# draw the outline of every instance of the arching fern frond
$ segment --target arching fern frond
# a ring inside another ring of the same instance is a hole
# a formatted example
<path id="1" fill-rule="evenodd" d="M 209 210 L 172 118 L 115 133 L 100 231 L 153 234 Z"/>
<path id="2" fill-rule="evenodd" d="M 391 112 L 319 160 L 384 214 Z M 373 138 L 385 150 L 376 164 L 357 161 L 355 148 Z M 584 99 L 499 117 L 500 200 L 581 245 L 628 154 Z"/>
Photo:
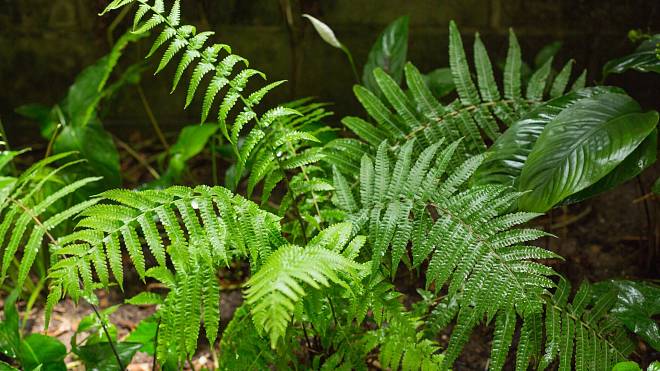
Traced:
<path id="1" fill-rule="evenodd" d="M 101 178 L 84 178 L 63 186 L 55 190 L 46 190 L 48 183 L 56 180 L 59 172 L 63 169 L 78 163 L 77 161 L 65 162 L 74 154 L 69 152 L 51 156 L 36 163 L 16 177 L 10 176 L 0 177 L 0 252 L 2 258 L 0 269 L 0 284 L 4 282 L 13 263 L 19 265 L 15 283 L 11 283 L 16 287 L 21 287 L 27 278 L 35 260 L 45 240 L 54 240 L 50 232 L 56 227 L 77 213 L 98 202 L 94 199 L 75 204 L 60 212 L 53 211 L 52 206 L 68 197 L 84 186 Z M 1 151 L 0 156 L 0 171 L 5 170 L 15 156 L 19 155 L 23 151 Z M 64 165 L 54 168 L 50 168 L 56 161 L 63 161 Z"/>
<path id="2" fill-rule="evenodd" d="M 102 14 L 122 7 L 135 2 L 139 4 L 134 20 L 134 33 L 142 33 L 162 25 L 163 29 L 154 42 L 148 56 L 152 55 L 162 47 L 167 45 L 156 72 L 162 71 L 177 55 L 181 55 L 174 76 L 172 91 L 178 86 L 186 70 L 192 70 L 192 74 L 188 85 L 185 106 L 189 106 L 195 97 L 197 91 L 204 90 L 201 121 L 205 123 L 217 97 L 224 89 L 224 95 L 219 104 L 217 119 L 222 133 L 230 143 L 240 163 L 244 166 L 252 148 L 260 139 L 260 135 L 276 118 L 298 114 L 294 110 L 283 107 L 275 107 L 260 116 L 254 109 L 268 92 L 283 82 L 276 82 L 265 86 L 249 94 L 245 91 L 248 83 L 255 76 L 266 77 L 263 73 L 257 70 L 248 68 L 248 62 L 245 58 L 231 53 L 231 48 L 225 44 L 206 45 L 213 32 L 197 32 L 196 28 L 190 25 L 181 24 L 180 0 L 175 0 L 170 10 L 166 10 L 164 0 L 139 0 L 127 1 L 121 0 L 110 3 Z M 239 138 L 241 134 L 246 134 L 250 140 L 247 147 L 239 151 Z M 207 86 L 203 88 L 206 76 L 211 76 Z M 243 133 L 245 128 L 249 132 Z"/>
<path id="3" fill-rule="evenodd" d="M 109 272 L 113 273 L 114 279 L 121 287 L 123 282 L 122 245 L 130 257 L 132 263 L 141 278 L 152 277 L 164 283 L 180 287 L 179 278 L 187 285 L 185 271 L 202 271 L 196 279 L 210 281 L 203 286 L 209 288 L 220 265 L 227 264 L 233 256 L 249 256 L 253 269 L 260 267 L 270 254 L 273 248 L 282 244 L 278 217 L 259 209 L 257 205 L 220 187 L 199 186 L 195 188 L 175 187 L 157 191 L 144 191 L 114 190 L 103 193 L 99 204 L 82 211 L 77 230 L 69 235 L 60 237 L 52 247 L 52 253 L 59 258 L 49 274 L 51 292 L 49 302 L 55 302 L 64 295 L 69 295 L 75 299 L 91 296 L 91 290 L 96 286 L 91 273 L 93 269 L 100 284 L 107 285 L 110 281 Z M 148 248 L 156 264 L 144 254 L 143 247 Z M 176 270 L 173 274 L 168 268 L 168 257 Z M 171 295 L 176 295 L 175 289 Z"/>
<path id="4" fill-rule="evenodd" d="M 510 30 L 509 47 L 503 77 L 503 90 L 499 88 L 493 72 L 493 67 L 485 47 L 477 32 L 474 43 L 474 62 L 477 78 L 475 83 L 457 26 L 452 20 L 449 30 L 449 60 L 454 83 L 457 88 L 458 99 L 446 105 L 437 100 L 430 91 L 416 67 L 409 63 L 405 67 L 406 84 L 410 94 L 405 93 L 389 75 L 380 69 L 374 71 L 375 80 L 382 93 L 383 100 L 379 99 L 376 94 L 361 86 L 354 87 L 354 93 L 372 119 L 372 123 L 356 117 L 347 117 L 341 121 L 361 139 L 371 146 L 373 152 L 383 140 L 387 140 L 390 146 L 398 147 L 414 137 L 417 141 L 415 151 L 417 153 L 444 138 L 451 142 L 464 138 L 457 154 L 457 161 L 482 153 L 502 132 L 502 128 L 506 128 L 531 109 L 542 102 L 546 97 L 556 97 L 566 92 L 574 61 L 569 61 L 554 79 L 550 80 L 551 59 L 534 73 L 530 79 L 523 97 L 521 70 L 522 63 L 520 47 L 514 33 Z M 578 89 L 584 86 L 583 74 L 570 89 Z"/>
<path id="5" fill-rule="evenodd" d="M 349 222 L 323 231 L 305 247 L 290 245 L 283 246 L 273 253 L 261 268 L 247 283 L 246 300 L 252 306 L 251 310 L 255 324 L 269 334 L 272 348 L 275 348 L 279 340 L 284 334 L 293 314 L 295 305 L 305 296 L 305 285 L 317 290 L 328 286 L 332 283 L 348 288 L 346 281 L 342 276 L 354 276 L 363 268 L 350 258 L 343 255 L 342 252 L 351 239 L 338 236 L 351 236 L 353 227 Z"/>
<path id="6" fill-rule="evenodd" d="M 550 277 L 555 274 L 552 269 L 533 260 L 559 258 L 556 254 L 538 247 L 526 246 L 527 242 L 546 234 L 532 229 L 517 229 L 513 226 L 527 222 L 538 215 L 533 213 L 505 213 L 512 203 L 519 195 L 502 186 L 465 187 L 466 182 L 483 160 L 483 156 L 476 156 L 466 161 L 452 172 L 446 173 L 459 142 L 455 142 L 438 152 L 442 141 L 428 147 L 415 160 L 413 154 L 414 143 L 410 140 L 401 147 L 394 163 L 390 160 L 387 142 L 380 143 L 374 162 L 366 155 L 362 161 L 359 203 L 339 172 L 335 172 L 335 186 L 340 207 L 351 213 L 353 222 L 368 233 L 368 241 L 371 246 L 372 272 L 379 272 L 384 264 L 394 275 L 402 258 L 415 268 L 428 260 L 428 266 L 425 273 L 427 285 L 438 291 L 447 283 L 450 297 L 460 293 L 461 298 L 458 322 L 445 355 L 446 366 L 453 363 L 474 327 L 485 318 L 497 318 L 500 339 L 496 344 L 508 344 L 517 317 L 541 312 L 544 304 L 543 296 L 554 284 Z M 508 346 L 494 347 L 493 360 L 499 360 L 508 350 Z"/>

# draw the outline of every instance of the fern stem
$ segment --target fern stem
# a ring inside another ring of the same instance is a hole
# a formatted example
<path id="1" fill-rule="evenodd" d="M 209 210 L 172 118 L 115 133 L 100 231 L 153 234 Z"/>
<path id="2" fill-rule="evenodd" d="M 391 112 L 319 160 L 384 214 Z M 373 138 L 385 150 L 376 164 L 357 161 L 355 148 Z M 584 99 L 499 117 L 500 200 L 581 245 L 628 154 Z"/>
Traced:
<path id="1" fill-rule="evenodd" d="M 9 200 L 18 206 L 26 212 L 34 221 L 44 232 L 45 234 L 51 242 L 51 243 L 55 244 L 57 243 L 55 239 L 50 233 L 48 230 L 34 213 L 28 208 L 19 201 L 15 199 L 12 197 L 8 197 Z"/>
<path id="2" fill-rule="evenodd" d="M 311 193 L 312 197 L 312 201 L 315 207 L 317 214 L 319 218 L 319 224 L 323 224 L 323 217 L 322 219 L 320 208 L 318 204 L 317 197 L 314 191 L 312 189 Z M 311 182 L 311 181 L 305 169 L 305 165 L 301 166 L 300 167 L 301 171 L 305 179 L 308 183 Z M 289 143 L 287 143 L 290 151 L 291 151 L 294 156 L 297 154 L 294 147 Z"/>
<path id="3" fill-rule="evenodd" d="M 154 130 L 167 152 L 169 152 L 169 145 L 157 121 L 149 103 L 145 95 L 140 83 L 137 83 L 137 90 L 140 97 L 142 104 L 151 124 L 152 124 Z"/>
<path id="4" fill-rule="evenodd" d="M 216 158 L 216 147 L 218 140 L 217 136 L 215 134 L 211 139 L 211 163 L 212 169 L 211 167 L 213 185 L 216 186 L 218 185 L 217 161 Z"/>
<path id="5" fill-rule="evenodd" d="M 120 368 L 120 370 L 125 370 L 125 367 L 123 365 L 119 355 L 117 351 L 107 328 L 95 305 L 90 303 L 91 306 L 96 316 L 99 320 L 105 334 L 107 338 L 109 344 L 113 352 L 117 362 Z"/>
<path id="6" fill-rule="evenodd" d="M 302 215 L 299 206 L 292 188 L 290 184 L 290 181 L 280 158 L 277 154 L 277 151 L 269 140 L 267 143 L 269 149 L 275 160 L 278 165 L 278 167 L 282 173 L 287 189 L 291 192 L 292 202 L 297 219 L 300 225 L 304 244 L 307 244 L 308 240 L 306 235 L 304 218 L 303 220 Z M 254 112 L 252 105 L 245 98 L 241 93 L 239 96 L 246 108 Z M 256 114 L 254 119 L 258 127 L 263 130 L 267 130 L 263 125 Z"/>
<path id="7" fill-rule="evenodd" d="M 547 300 L 547 305 L 551 306 L 555 309 L 559 311 L 564 313 L 577 323 L 586 328 L 590 331 L 602 341 L 606 343 L 609 347 L 617 353 L 619 357 L 623 359 L 627 359 L 627 357 L 619 351 L 617 347 L 600 334 L 601 333 L 592 327 L 588 323 L 584 321 L 579 317 L 575 316 L 572 312 L 566 310 L 566 308 L 558 306 L 551 302 L 548 298 L 542 297 Z"/>
<path id="8" fill-rule="evenodd" d="M 490 102 L 483 102 L 478 104 L 463 106 L 459 109 L 450 111 L 445 114 L 438 117 L 434 117 L 431 121 L 417 127 L 404 136 L 404 142 L 414 138 L 415 138 L 417 134 L 429 128 L 435 124 L 440 124 L 448 118 L 455 117 L 465 112 L 470 112 L 478 110 L 478 109 L 491 107 L 500 104 L 510 104 L 518 102 L 523 102 L 529 104 L 536 104 L 541 103 L 541 101 L 533 100 L 515 100 L 512 99 L 508 100 L 502 100 Z M 401 146 L 397 144 L 389 148 L 395 150 Z"/>
<path id="9" fill-rule="evenodd" d="M 158 321 L 156 331 L 154 338 L 154 354 L 152 362 L 152 371 L 156 371 L 157 363 L 157 355 L 158 337 L 159 335 L 162 318 L 159 318 Z"/>

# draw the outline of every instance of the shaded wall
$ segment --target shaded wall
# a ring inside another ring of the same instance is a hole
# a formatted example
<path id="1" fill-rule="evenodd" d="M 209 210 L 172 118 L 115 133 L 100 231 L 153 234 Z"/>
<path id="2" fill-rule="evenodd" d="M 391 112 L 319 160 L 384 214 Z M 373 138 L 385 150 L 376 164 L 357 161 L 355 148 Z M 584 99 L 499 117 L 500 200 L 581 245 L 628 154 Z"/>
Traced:
<path id="1" fill-rule="evenodd" d="M 270 97 L 271 103 L 286 100 L 291 96 L 300 97 L 312 95 L 335 104 L 333 109 L 340 115 L 359 111 L 350 88 L 355 81 L 342 53 L 323 43 L 310 26 L 299 20 L 295 12 L 308 12 L 322 19 L 332 26 L 338 36 L 353 52 L 360 69 L 370 46 L 385 25 L 400 15 L 411 15 L 409 58 L 424 71 L 447 65 L 447 26 L 450 19 L 457 20 L 469 48 L 473 32 L 479 30 L 494 61 L 504 59 L 508 27 L 514 27 L 519 37 L 525 59 L 530 60 L 543 45 L 556 39 L 565 43 L 558 56 L 559 64 L 571 57 L 576 59 L 578 68 L 590 68 L 590 81 L 600 78 L 599 70 L 606 60 L 629 52 L 632 47 L 625 36 L 632 27 L 660 32 L 660 0 L 650 0 L 318 0 L 184 0 L 184 21 L 217 32 L 215 40 L 231 44 L 235 52 L 248 58 L 255 67 L 267 73 L 270 79 L 286 79 L 292 82 Z M 62 97 L 79 71 L 106 53 L 109 47 L 107 30 L 116 15 L 97 17 L 106 0 L 0 0 L 0 115 L 11 133 L 25 139 L 34 129 L 13 113 L 14 107 L 31 102 L 54 104 Z M 159 121 L 168 128 L 197 120 L 198 106 L 182 112 L 183 90 L 169 96 L 169 81 L 173 73 L 171 66 L 163 78 L 155 78 L 146 73 L 142 83 Z M 149 128 L 146 116 L 135 89 L 131 87 L 122 92 L 110 111 L 105 125 Z M 659 79 L 655 76 L 632 74 L 610 80 L 625 87 L 647 107 L 659 107 Z M 295 9 L 292 29 L 284 21 L 281 5 L 289 1 Z M 145 43 L 142 51 L 132 52 L 124 59 L 135 62 L 149 45 Z M 116 30 L 115 37 L 128 25 L 124 21 Z"/>

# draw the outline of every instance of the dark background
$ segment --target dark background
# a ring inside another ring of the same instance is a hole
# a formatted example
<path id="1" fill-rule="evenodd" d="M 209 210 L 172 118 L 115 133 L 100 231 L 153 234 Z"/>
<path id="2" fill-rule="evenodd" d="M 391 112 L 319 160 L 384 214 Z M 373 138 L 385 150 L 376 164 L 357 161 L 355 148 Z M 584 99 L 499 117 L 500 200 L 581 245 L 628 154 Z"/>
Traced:
<path id="1" fill-rule="evenodd" d="M 631 51 L 633 47 L 626 35 L 629 29 L 660 32 L 660 0 L 321 0 L 184 0 L 183 21 L 198 26 L 199 30 L 216 30 L 214 41 L 231 44 L 235 52 L 244 56 L 257 68 L 266 72 L 270 80 L 285 79 L 291 82 L 270 96 L 270 103 L 278 103 L 296 97 L 314 96 L 321 100 L 334 103 L 335 121 L 345 114 L 360 112 L 351 90 L 354 79 L 343 54 L 323 42 L 308 23 L 299 17 L 299 13 L 307 12 L 327 22 L 335 31 L 339 39 L 351 49 L 360 71 L 370 47 L 379 33 L 389 22 L 402 15 L 410 15 L 410 34 L 409 57 L 423 72 L 447 65 L 447 28 L 450 19 L 456 20 L 464 36 L 466 47 L 471 48 L 473 33 L 479 30 L 495 64 L 505 58 L 508 28 L 513 27 L 519 37 L 525 59 L 530 62 L 542 46 L 553 41 L 564 42 L 555 64 L 557 68 L 571 57 L 577 60 L 577 69 L 589 68 L 589 83 L 600 79 L 600 69 L 605 61 Z M 104 0 L 0 0 L 0 116 L 8 130 L 10 139 L 18 144 L 30 144 L 39 140 L 35 126 L 12 112 L 18 105 L 35 102 L 50 105 L 58 102 L 81 70 L 109 51 L 107 30 L 118 12 L 101 17 L 97 15 L 108 1 Z M 143 74 L 142 85 L 160 123 L 168 131 L 197 120 L 198 106 L 183 112 L 184 89 L 180 88 L 172 97 L 168 92 L 174 67 L 170 66 L 161 77 L 155 78 L 149 73 Z M 150 126 L 135 88 L 127 87 L 118 95 L 104 122 L 107 128 L 120 127 L 148 130 Z M 609 79 L 608 83 L 621 86 L 648 108 L 659 108 L 658 89 L 660 82 L 658 75 L 630 73 Z M 122 61 L 128 63 L 137 61 L 148 46 L 148 39 L 140 51 L 129 51 Z M 288 5 L 292 10 L 293 28 L 288 28 L 282 9 Z M 125 20 L 114 31 L 115 40 L 129 25 Z M 118 129 L 119 136 L 126 131 Z"/>

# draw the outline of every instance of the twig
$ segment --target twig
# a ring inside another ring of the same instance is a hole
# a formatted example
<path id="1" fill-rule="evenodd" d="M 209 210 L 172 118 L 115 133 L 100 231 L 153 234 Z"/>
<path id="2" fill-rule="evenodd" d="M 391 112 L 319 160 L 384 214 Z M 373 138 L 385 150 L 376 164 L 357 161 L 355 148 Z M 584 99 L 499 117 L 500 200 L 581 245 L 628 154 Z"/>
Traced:
<path id="1" fill-rule="evenodd" d="M 154 339 L 154 354 L 152 364 L 152 371 L 156 371 L 157 363 L 157 348 L 159 331 L 161 323 L 161 318 L 159 318 L 158 322 Z"/>
<path id="2" fill-rule="evenodd" d="M 138 82 L 137 86 L 137 90 L 145 111 L 149 119 L 150 123 L 151 123 L 156 134 L 166 150 L 169 152 L 169 145 L 157 121 L 149 103 L 140 84 Z"/>
<path id="3" fill-rule="evenodd" d="M 120 368 L 120 370 L 125 370 L 125 367 L 123 365 L 119 355 L 117 351 L 107 328 L 95 305 L 90 303 L 91 306 L 95 314 L 99 320 L 106 336 L 108 340 L 110 346 L 113 352 L 117 362 Z"/>
<path id="4" fill-rule="evenodd" d="M 156 170 L 148 164 L 141 155 L 131 148 L 128 144 L 114 135 L 113 136 L 118 145 L 123 148 L 126 152 L 138 161 L 142 166 L 146 168 L 149 173 L 156 179 L 160 179 L 160 176 Z"/>

